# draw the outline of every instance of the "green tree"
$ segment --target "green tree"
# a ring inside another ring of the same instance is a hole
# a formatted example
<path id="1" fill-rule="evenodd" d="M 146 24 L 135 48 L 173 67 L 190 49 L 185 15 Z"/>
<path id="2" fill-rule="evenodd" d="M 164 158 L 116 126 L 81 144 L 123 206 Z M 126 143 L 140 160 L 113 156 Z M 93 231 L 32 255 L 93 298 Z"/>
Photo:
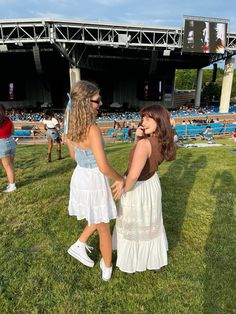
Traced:
<path id="1" fill-rule="evenodd" d="M 217 71 L 216 82 L 214 83 L 212 82 L 212 78 L 213 70 L 211 69 L 204 69 L 203 72 L 203 80 L 202 84 L 203 88 L 203 98 L 211 100 L 213 95 L 217 99 L 219 99 L 221 91 L 224 73 L 224 69 L 222 68 L 218 68 Z M 175 75 L 175 88 L 178 89 L 183 90 L 196 89 L 197 74 L 197 70 L 195 69 L 177 69 Z M 236 97 L 236 70 L 234 70 L 234 75 L 233 79 L 231 97 Z"/>
<path id="2" fill-rule="evenodd" d="M 221 89 L 217 82 L 207 82 L 203 87 L 201 97 L 202 95 L 202 99 L 203 99 L 207 102 L 214 100 L 218 100 L 220 99 Z"/>
<path id="3" fill-rule="evenodd" d="M 195 89 L 196 87 L 196 75 L 197 71 L 194 69 L 179 69 L 181 70 L 176 70 L 175 77 L 175 87 L 176 89 L 185 90 Z"/>

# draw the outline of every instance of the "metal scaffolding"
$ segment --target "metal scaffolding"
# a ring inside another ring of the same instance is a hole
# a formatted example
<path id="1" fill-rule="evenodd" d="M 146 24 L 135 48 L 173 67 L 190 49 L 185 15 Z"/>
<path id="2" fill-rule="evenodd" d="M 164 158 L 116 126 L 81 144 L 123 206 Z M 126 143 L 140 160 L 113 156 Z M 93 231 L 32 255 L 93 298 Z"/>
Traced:
<path id="1" fill-rule="evenodd" d="M 72 66 L 79 66 L 85 50 L 87 46 L 115 48 L 124 49 L 173 51 L 181 54 L 183 46 L 183 29 L 175 27 L 153 27 L 110 24 L 106 23 L 74 22 L 64 20 L 48 19 L 24 19 L 20 20 L 4 20 L 0 21 L 0 52 L 15 51 L 26 51 L 37 45 L 42 49 L 48 49 L 53 45 L 66 58 Z M 210 62 L 215 62 L 228 56 L 236 53 L 236 33 L 227 33 L 228 38 L 225 55 L 210 54 Z"/>

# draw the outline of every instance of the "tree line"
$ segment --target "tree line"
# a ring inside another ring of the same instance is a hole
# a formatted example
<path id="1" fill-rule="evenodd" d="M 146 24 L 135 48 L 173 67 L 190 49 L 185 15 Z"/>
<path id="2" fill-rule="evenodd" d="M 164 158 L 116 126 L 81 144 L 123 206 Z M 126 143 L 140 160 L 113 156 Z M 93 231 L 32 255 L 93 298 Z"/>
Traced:
<path id="1" fill-rule="evenodd" d="M 218 67 L 216 74 L 215 82 L 213 79 L 213 69 L 203 69 L 202 92 L 202 98 L 206 101 L 218 100 L 220 99 L 222 83 L 223 79 L 224 69 Z M 185 90 L 196 89 L 197 81 L 197 69 L 177 69 L 175 75 L 175 89 Z M 234 70 L 234 74 L 232 88 L 231 97 L 236 97 L 236 70 Z"/>

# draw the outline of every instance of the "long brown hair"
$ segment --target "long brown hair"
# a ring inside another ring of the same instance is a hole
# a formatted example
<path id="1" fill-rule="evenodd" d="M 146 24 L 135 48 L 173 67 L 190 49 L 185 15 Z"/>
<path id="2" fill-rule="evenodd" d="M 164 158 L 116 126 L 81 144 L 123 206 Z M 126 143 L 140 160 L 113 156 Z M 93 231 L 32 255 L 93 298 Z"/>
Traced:
<path id="1" fill-rule="evenodd" d="M 0 127 L 2 124 L 6 119 L 7 118 L 6 113 L 6 109 L 4 105 L 2 104 L 0 104 Z"/>
<path id="2" fill-rule="evenodd" d="M 167 109 L 160 105 L 152 105 L 142 108 L 140 114 L 141 112 L 141 119 L 146 116 L 151 118 L 154 119 L 157 124 L 157 127 L 155 132 L 158 139 L 161 145 L 161 152 L 165 160 L 170 161 L 170 160 L 174 160 L 176 157 L 176 147 L 174 141 L 174 136 L 170 121 L 170 115 Z"/>
<path id="3" fill-rule="evenodd" d="M 90 126 L 95 123 L 96 119 L 95 113 L 91 105 L 91 97 L 92 97 L 100 92 L 98 86 L 95 84 L 87 81 L 81 80 L 75 84 L 72 90 L 70 95 L 72 104 L 70 109 L 68 129 L 67 138 L 75 142 L 77 142 L 85 140 Z"/>

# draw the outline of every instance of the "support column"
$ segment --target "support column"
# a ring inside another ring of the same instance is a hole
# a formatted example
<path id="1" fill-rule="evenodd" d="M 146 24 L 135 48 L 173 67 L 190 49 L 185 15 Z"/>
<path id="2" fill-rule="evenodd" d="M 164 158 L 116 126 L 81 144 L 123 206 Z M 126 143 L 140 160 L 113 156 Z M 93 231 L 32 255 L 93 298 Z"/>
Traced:
<path id="1" fill-rule="evenodd" d="M 224 73 L 223 79 L 221 92 L 220 105 L 219 112 L 222 113 L 228 113 L 229 109 L 231 93 L 232 89 L 233 76 L 234 72 L 234 61 L 235 61 L 233 57 L 228 57 L 225 62 Z"/>
<path id="2" fill-rule="evenodd" d="M 195 98 L 195 108 L 200 106 L 201 96 L 202 85 L 203 69 L 201 68 L 197 70 L 197 84 Z"/>
<path id="3" fill-rule="evenodd" d="M 80 81 L 81 80 L 80 69 L 78 68 L 70 68 L 69 71 L 70 80 L 70 84 L 71 90 L 72 88 L 76 82 Z"/>

